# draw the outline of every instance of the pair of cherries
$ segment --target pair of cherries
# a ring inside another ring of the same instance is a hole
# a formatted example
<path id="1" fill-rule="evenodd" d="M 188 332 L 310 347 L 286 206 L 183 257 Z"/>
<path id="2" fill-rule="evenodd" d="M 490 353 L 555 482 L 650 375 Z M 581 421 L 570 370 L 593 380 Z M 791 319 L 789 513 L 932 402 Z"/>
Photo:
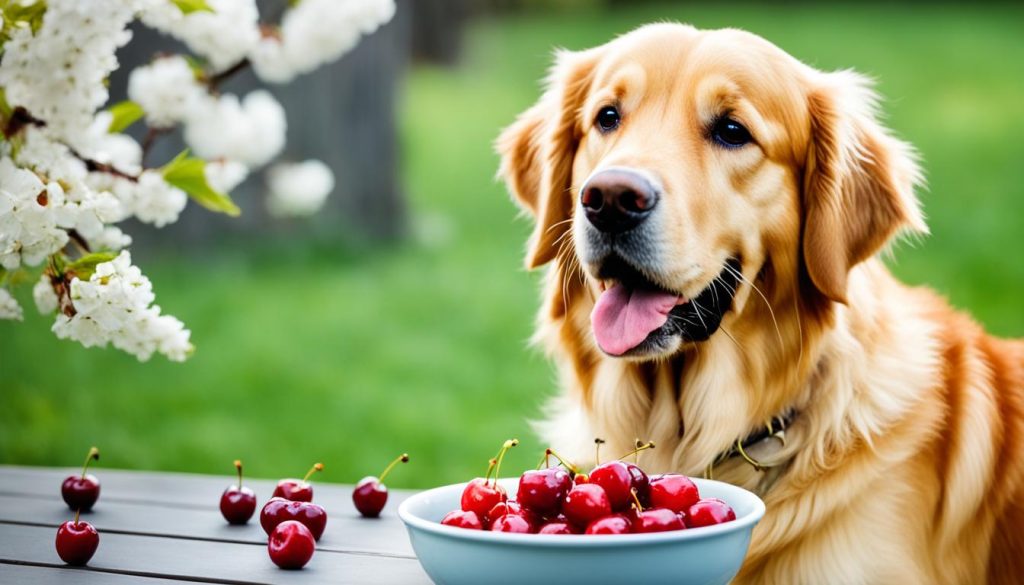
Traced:
<path id="1" fill-rule="evenodd" d="M 675 474 L 649 476 L 636 464 L 617 460 L 598 465 L 587 475 L 548 449 L 542 464 L 553 454 L 565 468 L 547 466 L 524 472 L 519 479 L 518 501 L 509 500 L 505 491 L 497 482 L 500 462 L 506 451 L 519 442 L 511 440 L 505 443 L 496 458 L 491 460 L 487 475 L 469 482 L 463 492 L 459 510 L 452 511 L 442 519 L 442 524 L 463 528 L 518 533 L 562 534 L 619 534 L 661 532 L 712 525 L 736 519 L 735 514 L 725 502 L 712 498 L 701 499 L 696 485 L 686 476 Z M 655 446 L 648 443 L 638 446 L 631 455 Z"/>
<path id="2" fill-rule="evenodd" d="M 81 474 L 72 475 L 65 479 L 61 487 L 61 493 L 64 500 L 71 509 L 75 511 L 75 519 L 61 524 L 58 529 L 55 544 L 58 555 L 68 565 L 84 566 L 94 556 L 99 544 L 99 533 L 89 522 L 79 520 L 81 512 L 90 510 L 99 498 L 100 484 L 96 477 L 87 473 L 91 461 L 99 459 L 99 450 L 94 446 L 88 452 Z"/>
<path id="3" fill-rule="evenodd" d="M 313 503 L 313 489 L 308 479 L 315 473 L 323 469 L 322 463 L 316 463 L 303 479 L 283 479 L 278 482 L 270 500 L 265 504 L 260 513 L 260 524 L 268 536 L 268 552 L 272 561 L 281 568 L 296 569 L 303 567 L 311 558 L 315 549 L 315 542 L 321 538 L 327 524 L 327 513 L 323 507 Z M 397 463 L 409 461 L 408 454 L 403 454 L 388 465 L 379 477 L 369 476 L 362 479 L 353 492 L 353 503 L 364 517 L 378 517 L 387 502 L 388 491 L 382 480 Z M 256 509 L 256 499 L 252 489 L 241 487 L 242 473 L 240 460 L 235 462 L 239 477 L 239 484 L 230 486 L 222 495 L 220 504 L 222 513 L 230 524 L 243 524 L 248 522 Z"/>

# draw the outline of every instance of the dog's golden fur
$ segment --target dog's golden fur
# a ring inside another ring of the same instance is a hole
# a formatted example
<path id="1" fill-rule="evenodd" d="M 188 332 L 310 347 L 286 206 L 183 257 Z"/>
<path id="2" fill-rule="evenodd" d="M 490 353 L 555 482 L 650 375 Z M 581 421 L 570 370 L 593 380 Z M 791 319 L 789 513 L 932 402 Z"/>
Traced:
<path id="1" fill-rule="evenodd" d="M 713 469 L 715 477 L 759 492 L 768 508 L 758 528 L 737 583 L 1018 583 L 1024 580 L 1024 342 L 995 339 L 932 292 L 899 284 L 876 257 L 898 233 L 926 230 L 913 190 L 920 179 L 912 149 L 891 136 L 876 120 L 876 96 L 864 78 L 851 72 L 820 73 L 758 37 L 736 30 L 702 31 L 678 24 L 649 25 L 592 50 L 559 53 L 543 97 L 500 136 L 501 172 L 516 200 L 537 220 L 525 257 L 528 268 L 549 264 L 537 338 L 556 360 L 564 387 L 539 429 L 552 446 L 587 462 L 595 436 L 607 439 L 610 451 L 627 451 L 637 437 L 654 440 L 658 447 L 644 455 L 646 468 L 700 475 L 719 454 L 787 408 L 798 412 L 783 444 L 773 443 L 751 455 L 770 467 L 760 471 L 736 457 Z M 664 184 L 661 254 L 664 279 L 691 298 L 707 285 L 730 252 L 742 256 L 744 278 L 719 331 L 702 343 L 683 343 L 666 354 L 631 360 L 604 355 L 595 344 L 589 319 L 600 285 L 576 256 L 579 186 L 592 172 L 611 165 L 639 167 L 656 174 Z M 741 117 L 757 144 L 732 152 L 709 143 L 702 128 L 722 110 Z M 592 129 L 595 110 L 610 100 L 622 105 L 622 128 L 612 137 Z"/>

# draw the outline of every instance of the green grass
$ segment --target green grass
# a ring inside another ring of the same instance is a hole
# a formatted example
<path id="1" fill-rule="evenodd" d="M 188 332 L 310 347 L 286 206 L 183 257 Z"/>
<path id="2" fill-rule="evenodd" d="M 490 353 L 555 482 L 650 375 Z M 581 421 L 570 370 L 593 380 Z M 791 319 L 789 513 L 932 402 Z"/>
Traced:
<path id="1" fill-rule="evenodd" d="M 190 325 L 199 352 L 183 366 L 156 357 L 145 365 L 113 350 L 87 350 L 51 336 L 48 318 L 28 313 L 24 324 L 0 323 L 0 462 L 73 466 L 93 443 L 104 449 L 103 465 L 230 474 L 230 460 L 241 456 L 254 476 L 300 475 L 314 459 L 326 462 L 325 480 L 350 481 L 377 471 L 398 452 L 411 451 L 414 462 L 393 476 L 392 485 L 422 487 L 477 475 L 502 439 L 515 435 L 525 440 L 509 462 L 510 470 L 535 463 L 540 448 L 524 421 L 540 414 L 542 399 L 554 390 L 554 374 L 543 358 L 526 346 L 537 301 L 537 278 L 521 270 L 521 252 L 529 229 L 492 175 L 498 162 L 490 146 L 499 129 L 534 100 L 553 46 L 583 49 L 643 22 L 662 19 L 689 21 L 703 27 L 740 26 L 761 34 L 821 69 L 852 67 L 879 78 L 890 126 L 922 151 L 931 187 L 923 196 L 933 235 L 918 244 L 898 248 L 893 267 L 906 281 L 933 285 L 1001 335 L 1024 335 L 1024 316 L 1019 299 L 1024 287 L 1024 183 L 1021 179 L 1024 127 L 1024 45 L 1020 41 L 1021 8 L 790 5 L 780 7 L 718 5 L 531 15 L 477 23 L 470 31 L 463 65 L 455 71 L 417 67 L 406 82 L 402 118 L 405 179 L 420 235 L 401 246 L 375 250 L 340 250 L 325 243 L 263 243 L 244 248 L 229 247 L 196 259 L 136 253 L 136 260 L 153 279 L 161 306 Z"/>

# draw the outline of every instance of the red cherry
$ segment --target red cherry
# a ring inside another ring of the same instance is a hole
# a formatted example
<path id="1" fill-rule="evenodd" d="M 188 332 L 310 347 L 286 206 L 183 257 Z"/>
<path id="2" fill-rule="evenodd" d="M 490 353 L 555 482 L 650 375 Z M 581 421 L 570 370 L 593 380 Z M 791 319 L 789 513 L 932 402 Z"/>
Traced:
<path id="1" fill-rule="evenodd" d="M 521 516 L 529 522 L 535 527 L 543 523 L 543 518 L 534 512 L 523 507 L 519 502 L 508 500 L 508 501 L 497 504 L 490 510 L 486 516 L 485 521 L 490 521 L 503 515 L 510 514 L 515 514 Z"/>
<path id="2" fill-rule="evenodd" d="M 541 526 L 538 532 L 540 534 L 574 534 L 576 533 L 572 526 L 566 522 L 550 522 Z"/>
<path id="3" fill-rule="evenodd" d="M 517 498 L 522 505 L 531 510 L 543 515 L 556 514 L 573 483 L 572 479 L 567 472 L 560 468 L 547 468 L 538 470 L 530 470 L 523 473 L 520 478 Z"/>
<path id="4" fill-rule="evenodd" d="M 596 519 L 587 526 L 584 534 L 594 534 L 598 535 L 607 534 L 627 534 L 631 532 L 631 527 L 630 522 L 623 514 L 613 514 Z"/>
<path id="5" fill-rule="evenodd" d="M 327 521 L 327 515 L 323 507 L 313 503 L 290 501 L 275 496 L 267 502 L 261 511 L 260 522 L 265 532 L 269 535 L 281 524 L 287 521 L 297 521 L 308 528 L 315 540 L 319 540 L 325 529 Z"/>
<path id="6" fill-rule="evenodd" d="M 507 499 L 507 494 L 503 487 L 484 478 L 477 478 L 468 483 L 461 496 L 461 508 L 465 511 L 475 512 L 479 518 L 485 518 L 491 508 Z"/>
<path id="7" fill-rule="evenodd" d="M 294 501 L 311 502 L 313 498 L 313 489 L 308 480 L 313 473 L 321 471 L 323 468 L 323 463 L 316 463 L 309 471 L 302 480 L 291 478 L 280 480 L 276 486 L 274 491 L 271 497 L 281 497 L 288 500 Z"/>
<path id="8" fill-rule="evenodd" d="M 387 501 L 388 495 L 387 487 L 381 482 L 396 464 L 408 462 L 409 458 L 408 454 L 402 454 L 385 468 L 380 477 L 368 476 L 359 481 L 352 494 L 353 502 L 358 511 L 365 517 L 374 518 L 379 516 Z"/>
<path id="9" fill-rule="evenodd" d="M 621 461 L 611 461 L 598 466 L 590 472 L 590 483 L 601 486 L 605 491 L 613 510 L 620 511 L 627 509 L 632 502 L 631 490 L 633 482 L 633 477 L 627 465 Z"/>
<path id="10" fill-rule="evenodd" d="M 671 510 L 664 508 L 653 508 L 640 512 L 638 521 L 633 523 L 633 528 L 636 533 L 648 533 L 680 530 L 685 528 L 685 525 L 677 514 Z"/>
<path id="11" fill-rule="evenodd" d="M 74 521 L 67 521 L 60 525 L 57 532 L 55 544 L 58 556 L 66 563 L 70 565 L 85 566 L 97 550 L 99 543 L 99 535 L 95 528 L 87 522 L 80 521 L 77 513 Z"/>
<path id="12" fill-rule="evenodd" d="M 522 515 L 509 513 L 495 518 L 490 525 L 490 530 L 496 532 L 525 533 L 529 533 L 533 532 L 533 524 Z"/>
<path id="13" fill-rule="evenodd" d="M 590 478 L 588 474 L 583 473 L 579 473 L 574 476 L 573 480 L 574 484 L 585 484 L 590 483 Z"/>
<path id="14" fill-rule="evenodd" d="M 62 497 L 70 509 L 77 511 L 89 511 L 98 499 L 100 492 L 100 484 L 96 477 L 86 472 L 91 461 L 99 459 L 99 450 L 95 447 L 91 447 L 85 460 L 81 474 L 67 477 L 63 482 L 61 488 Z"/>
<path id="15" fill-rule="evenodd" d="M 631 475 L 632 479 L 631 485 L 636 492 L 637 496 L 641 503 L 645 506 L 649 505 L 650 491 L 650 480 L 647 474 L 636 464 L 627 462 L 626 465 Z"/>
<path id="16" fill-rule="evenodd" d="M 574 524 L 578 526 L 587 526 L 596 519 L 609 515 L 613 512 L 604 488 L 595 484 L 577 484 L 568 492 L 562 508 L 564 515 Z"/>
<path id="17" fill-rule="evenodd" d="M 504 442 L 497 456 L 489 461 L 489 466 L 484 478 L 476 478 L 467 484 L 462 494 L 460 505 L 463 510 L 475 512 L 480 519 L 486 520 L 487 513 L 496 505 L 507 500 L 507 491 L 497 483 L 500 471 L 500 466 L 506 452 L 519 444 L 518 439 L 509 439 Z M 494 480 L 490 479 L 492 471 L 494 471 Z"/>
<path id="18" fill-rule="evenodd" d="M 685 511 L 699 500 L 699 495 L 697 487 L 688 477 L 677 474 L 666 474 L 660 476 L 656 476 L 650 479 L 650 503 L 652 507 L 667 508 L 675 512 Z"/>
<path id="19" fill-rule="evenodd" d="M 239 525 L 247 523 L 254 513 L 257 502 L 254 492 L 250 488 L 242 487 L 242 465 L 240 460 L 235 460 L 234 464 L 238 473 L 238 484 L 229 486 L 223 493 L 220 500 L 220 509 L 225 519 L 231 524 Z"/>
<path id="20" fill-rule="evenodd" d="M 482 523 L 479 517 L 474 511 L 455 510 L 450 512 L 442 519 L 441 523 L 445 525 L 469 529 L 480 530 L 483 528 Z"/>
<path id="21" fill-rule="evenodd" d="M 736 516 L 732 508 L 723 501 L 716 498 L 704 498 L 692 505 L 687 512 L 687 526 L 691 528 L 709 526 L 735 520 Z"/>
<path id="22" fill-rule="evenodd" d="M 312 558 L 315 548 L 315 539 L 309 529 L 300 522 L 289 520 L 278 525 L 269 536 L 268 545 L 268 552 L 272 561 L 282 569 L 300 569 Z"/>
<path id="23" fill-rule="evenodd" d="M 633 526 L 640 522 L 641 514 L 643 509 L 638 508 L 635 504 L 628 509 L 620 513 L 628 518 Z"/>

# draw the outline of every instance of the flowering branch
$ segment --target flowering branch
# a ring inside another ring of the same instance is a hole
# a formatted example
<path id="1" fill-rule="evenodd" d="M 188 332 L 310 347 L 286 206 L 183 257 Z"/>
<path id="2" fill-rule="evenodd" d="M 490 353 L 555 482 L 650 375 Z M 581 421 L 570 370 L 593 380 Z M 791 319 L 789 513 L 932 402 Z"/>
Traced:
<path id="1" fill-rule="evenodd" d="M 302 0 L 286 9 L 279 25 L 261 25 L 255 0 L 91 0 L 87 13 L 79 0 L 0 0 L 0 133 L 0 249 L 0 318 L 21 319 L 23 310 L 10 293 L 10 272 L 44 264 L 32 293 L 39 311 L 54 314 L 53 333 L 88 347 L 112 345 L 145 361 L 155 352 L 181 362 L 193 351 L 188 328 L 156 306 L 151 283 L 131 261 L 128 236 L 116 225 L 131 217 L 158 227 L 176 221 L 189 199 L 217 212 L 238 215 L 239 209 L 227 194 L 251 173 L 272 161 L 283 150 L 286 125 L 283 107 L 266 91 L 256 90 L 243 97 L 219 92 L 226 79 L 249 67 L 266 83 L 283 83 L 337 59 L 393 15 L 394 0 Z M 206 65 L 199 72 L 185 56 L 160 56 L 129 74 L 128 100 L 101 110 L 109 98 L 106 81 L 117 66 L 116 51 L 132 38 L 127 28 L 135 19 L 181 41 Z M 268 175 L 273 195 L 267 204 L 279 213 L 314 213 L 334 186 L 333 173 L 320 161 L 307 161 L 297 165 L 276 165 Z M 180 126 L 189 149 L 159 169 L 145 166 L 145 158 L 159 137 Z M 120 132 L 143 117 L 148 128 L 141 144 Z"/>

